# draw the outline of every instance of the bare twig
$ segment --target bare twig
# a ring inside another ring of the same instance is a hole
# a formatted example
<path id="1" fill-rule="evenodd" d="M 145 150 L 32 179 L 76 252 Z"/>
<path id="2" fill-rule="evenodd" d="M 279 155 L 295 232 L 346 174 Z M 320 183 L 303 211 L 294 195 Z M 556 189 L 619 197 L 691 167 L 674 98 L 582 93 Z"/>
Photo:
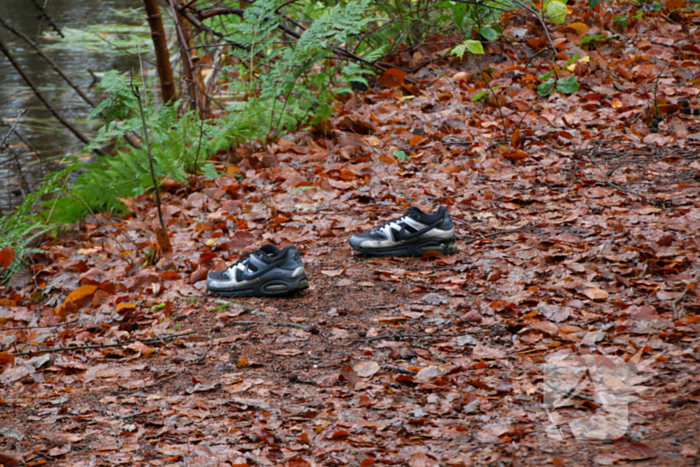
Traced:
<path id="1" fill-rule="evenodd" d="M 414 343 L 409 345 L 411 346 L 409 347 L 419 348 L 427 351 L 436 359 L 441 362 L 446 363 L 447 363 L 447 360 L 429 348 L 421 344 L 418 344 Z"/>
<path id="2" fill-rule="evenodd" d="M 225 324 L 227 326 L 247 326 L 264 325 L 282 327 L 293 328 L 303 330 L 312 334 L 319 334 L 319 329 L 315 326 L 310 326 L 294 323 L 284 323 L 266 322 L 244 321 L 232 321 Z"/>
<path id="3" fill-rule="evenodd" d="M 188 335 L 192 335 L 195 331 L 190 331 L 166 336 L 161 336 L 157 339 L 142 341 L 138 339 L 112 344 L 87 345 L 83 346 L 60 347 L 49 349 L 41 349 L 33 351 L 14 353 L 8 355 L 15 356 L 22 356 L 34 354 L 62 352 L 67 352 L 83 350 L 107 348 L 122 347 L 136 342 L 140 342 L 147 345 L 161 344 L 164 339 L 171 339 Z"/>
<path id="4" fill-rule="evenodd" d="M 62 323 L 46 325 L 28 326 L 19 327 L 5 328 L 0 328 L 0 332 L 9 331 L 21 330 L 26 329 L 49 328 L 66 326 L 66 325 L 78 322 L 80 320 L 75 320 Z"/>
<path id="5" fill-rule="evenodd" d="M 484 235 L 474 239 L 463 242 L 466 245 L 477 242 L 481 240 L 498 237 L 499 236 L 506 235 L 514 233 L 520 233 L 527 232 L 531 231 L 537 227 L 535 226 L 526 227 L 517 229 L 505 230 L 489 234 Z"/>
<path id="6" fill-rule="evenodd" d="M 86 208 L 92 215 L 95 219 L 104 229 L 106 234 L 110 236 L 122 249 L 125 253 L 128 251 L 124 245 L 119 241 L 117 237 L 113 235 L 111 231 L 104 225 L 91 208 L 88 204 L 69 187 L 65 179 L 63 183 L 65 190 L 83 204 Z M 141 248 L 132 240 L 132 243 L 143 256 L 145 256 L 145 254 Z M 129 259 L 119 256 L 123 260 L 131 267 L 133 267 L 133 263 Z M 131 240 L 125 233 L 121 231 L 118 227 L 114 226 L 116 230 L 127 238 Z"/>
<path id="7" fill-rule="evenodd" d="M 210 350 L 212 349 L 214 342 L 213 333 L 210 337 L 210 342 L 209 347 L 192 363 L 196 364 L 200 364 L 204 359 Z"/>
<path id="8" fill-rule="evenodd" d="M 682 315 L 683 311 L 683 308 L 678 309 L 678 306 L 683 300 L 688 293 L 693 287 L 699 270 L 693 275 L 693 276 L 690 282 L 686 286 L 684 290 L 680 296 L 672 302 L 673 316 L 674 321 L 679 319 Z"/>
<path id="9" fill-rule="evenodd" d="M 66 38 L 59 27 L 46 12 L 43 6 L 36 0 L 32 0 L 32 2 L 36 8 L 40 12 L 38 16 L 40 18 L 44 18 L 49 24 L 56 32 L 61 38 Z"/>
<path id="10" fill-rule="evenodd" d="M 392 371 L 404 374 L 412 375 L 416 375 L 417 373 L 416 371 L 399 367 L 398 366 L 388 365 L 381 365 L 381 368 L 385 370 Z"/>
<path id="11" fill-rule="evenodd" d="M 19 64 L 6 46 L 4 42 L 0 39 L 0 49 L 8 59 L 15 69 L 18 72 L 25 82 L 32 90 L 36 96 L 42 103 L 52 114 L 53 116 L 79 139 L 85 144 L 89 144 L 90 140 L 70 122 L 63 117 L 48 101 L 24 70 Z M 107 154 L 97 147 L 93 152 L 103 156 Z"/>
<path id="12" fill-rule="evenodd" d="M 596 166 L 600 172 L 603 177 L 604 181 L 610 186 L 622 192 L 627 194 L 636 196 L 643 200 L 647 199 L 642 195 L 632 191 L 624 188 L 616 184 L 610 180 L 601 166 L 597 162 L 594 157 L 590 152 L 586 152 L 586 156 L 592 164 Z"/>
<path id="13" fill-rule="evenodd" d="M 26 113 L 26 109 L 23 109 L 18 115 L 15 119 L 8 132 L 0 143 L 0 149 L 1 151 L 4 147 L 6 142 L 14 131 L 16 126 L 19 122 L 22 116 Z M 2 21 L 2 18 L 0 18 L 0 21 Z"/>

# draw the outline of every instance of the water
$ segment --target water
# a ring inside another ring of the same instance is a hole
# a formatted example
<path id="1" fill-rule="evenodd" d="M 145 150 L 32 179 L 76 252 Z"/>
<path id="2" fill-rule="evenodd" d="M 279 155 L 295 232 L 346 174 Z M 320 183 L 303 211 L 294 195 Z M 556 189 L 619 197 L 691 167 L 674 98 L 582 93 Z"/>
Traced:
<path id="1" fill-rule="evenodd" d="M 60 27 L 66 38 L 59 37 L 45 20 L 37 17 L 38 11 L 30 0 L 0 0 L 0 17 L 31 38 L 77 84 L 95 101 L 99 102 L 102 97 L 94 85 L 96 81 L 88 69 L 98 77 L 112 69 L 125 72 L 139 67 L 138 52 L 142 56 L 144 68 L 150 68 L 148 61 L 152 61 L 152 48 L 141 0 L 38 0 L 54 22 Z M 43 174 L 56 168 L 57 161 L 63 156 L 80 150 L 84 145 L 52 116 L 35 96 L 2 53 L 0 51 L 0 143 L 8 133 L 13 122 L 22 110 L 26 111 L 15 128 L 25 139 L 30 148 L 15 135 L 11 135 L 9 149 L 0 150 L 0 215 L 21 202 L 26 191 L 35 189 Z M 0 25 L 0 37 L 26 72 L 52 105 L 87 136 L 94 135 L 100 124 L 98 119 L 86 120 L 92 109 L 53 70 L 29 45 Z"/>

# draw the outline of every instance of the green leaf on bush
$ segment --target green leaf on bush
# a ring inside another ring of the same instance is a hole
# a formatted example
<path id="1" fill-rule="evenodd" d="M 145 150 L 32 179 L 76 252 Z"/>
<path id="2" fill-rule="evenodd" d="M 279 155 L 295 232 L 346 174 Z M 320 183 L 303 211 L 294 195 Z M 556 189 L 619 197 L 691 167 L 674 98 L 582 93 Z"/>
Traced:
<path id="1" fill-rule="evenodd" d="M 474 54 L 484 54 L 484 50 L 482 45 L 480 41 L 474 40 L 467 40 L 463 43 L 469 51 Z"/>
<path id="2" fill-rule="evenodd" d="M 545 9 L 546 15 L 553 23 L 560 24 L 564 23 L 568 12 L 567 8 L 565 4 L 557 0 L 551 0 L 546 3 Z"/>
<path id="3" fill-rule="evenodd" d="M 537 91 L 538 94 L 543 97 L 546 97 L 550 95 L 554 87 L 556 80 L 552 78 L 553 79 L 550 79 L 538 86 Z"/>
<path id="4" fill-rule="evenodd" d="M 488 89 L 487 89 L 480 92 L 474 96 L 470 101 L 475 102 L 479 100 L 492 91 Z M 493 87 L 492 90 L 495 90 L 502 87 L 502 85 L 500 85 Z"/>
<path id="5" fill-rule="evenodd" d="M 553 71 L 551 71 L 547 73 L 546 74 L 539 77 L 538 76 L 538 80 L 542 81 L 549 80 L 551 77 L 553 73 Z"/>
<path id="6" fill-rule="evenodd" d="M 493 28 L 486 26 L 479 28 L 480 35 L 485 39 L 489 41 L 494 41 L 498 38 L 498 34 Z"/>
<path id="7" fill-rule="evenodd" d="M 401 150 L 394 150 L 393 153 L 394 157 L 399 160 L 404 161 L 410 160 L 409 159 L 409 158 L 405 151 Z"/>
<path id="8" fill-rule="evenodd" d="M 556 88 L 558 91 L 568 95 L 576 93 L 580 89 L 580 84 L 578 81 L 576 76 L 569 76 L 569 77 L 562 79 L 557 82 Z"/>
<path id="9" fill-rule="evenodd" d="M 602 3 L 602 0 L 589 0 L 588 2 L 588 6 L 592 8 L 594 8 L 598 6 Z"/>

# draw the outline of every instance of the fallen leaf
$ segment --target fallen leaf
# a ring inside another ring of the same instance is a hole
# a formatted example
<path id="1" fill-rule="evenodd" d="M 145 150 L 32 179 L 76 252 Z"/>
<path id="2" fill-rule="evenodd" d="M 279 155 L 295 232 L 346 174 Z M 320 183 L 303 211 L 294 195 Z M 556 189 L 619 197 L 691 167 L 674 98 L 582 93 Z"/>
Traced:
<path id="1" fill-rule="evenodd" d="M 0 250 L 0 267 L 9 267 L 13 262 L 15 258 L 15 249 L 9 246 Z"/>
<path id="2" fill-rule="evenodd" d="M 648 445 L 643 443 L 637 443 L 633 442 L 622 448 L 617 454 L 617 459 L 628 460 L 641 460 L 653 458 L 657 456 L 656 451 Z"/>
<path id="3" fill-rule="evenodd" d="M 602 289 L 598 288 L 592 288 L 584 291 L 584 295 L 593 300 L 604 300 L 608 298 L 610 294 L 606 291 Z"/>
<path id="4" fill-rule="evenodd" d="M 391 68 L 387 70 L 380 76 L 379 81 L 384 85 L 392 87 L 396 87 L 400 86 L 403 82 L 407 73 L 397 68 Z"/>
<path id="5" fill-rule="evenodd" d="M 381 368 L 379 364 L 375 362 L 371 361 L 364 361 L 355 365 L 353 368 L 357 375 L 361 377 L 369 377 L 377 373 Z"/>

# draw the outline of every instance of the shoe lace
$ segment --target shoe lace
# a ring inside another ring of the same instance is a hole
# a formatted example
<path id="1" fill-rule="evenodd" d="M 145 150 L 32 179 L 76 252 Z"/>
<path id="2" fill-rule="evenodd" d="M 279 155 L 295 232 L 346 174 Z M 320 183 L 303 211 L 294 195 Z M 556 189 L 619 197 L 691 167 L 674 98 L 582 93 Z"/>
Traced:
<path id="1" fill-rule="evenodd" d="M 382 223 L 382 224 L 375 228 L 373 232 L 380 233 L 382 232 L 383 228 L 392 223 L 397 223 L 401 221 L 408 216 L 405 214 L 396 218 L 390 219 Z"/>
<path id="2" fill-rule="evenodd" d="M 251 253 L 245 253 L 234 263 L 230 266 L 229 266 L 228 270 L 233 269 L 239 264 L 243 263 L 249 259 L 251 255 Z"/>

